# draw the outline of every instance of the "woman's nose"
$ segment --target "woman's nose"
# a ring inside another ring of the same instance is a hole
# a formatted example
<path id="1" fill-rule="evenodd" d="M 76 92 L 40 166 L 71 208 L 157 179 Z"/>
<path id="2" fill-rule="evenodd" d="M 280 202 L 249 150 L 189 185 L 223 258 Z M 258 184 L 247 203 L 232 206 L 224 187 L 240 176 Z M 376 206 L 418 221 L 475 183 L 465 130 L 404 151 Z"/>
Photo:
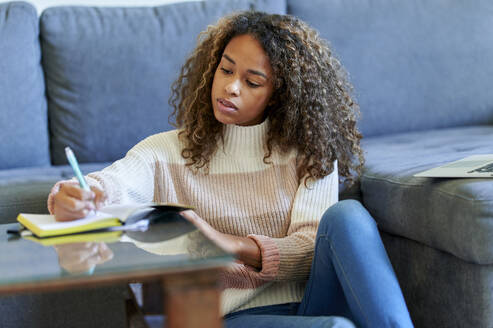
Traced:
<path id="1" fill-rule="evenodd" d="M 226 85 L 226 92 L 231 95 L 238 96 L 239 96 L 240 92 L 240 81 L 236 80 L 235 80 L 230 83 Z"/>

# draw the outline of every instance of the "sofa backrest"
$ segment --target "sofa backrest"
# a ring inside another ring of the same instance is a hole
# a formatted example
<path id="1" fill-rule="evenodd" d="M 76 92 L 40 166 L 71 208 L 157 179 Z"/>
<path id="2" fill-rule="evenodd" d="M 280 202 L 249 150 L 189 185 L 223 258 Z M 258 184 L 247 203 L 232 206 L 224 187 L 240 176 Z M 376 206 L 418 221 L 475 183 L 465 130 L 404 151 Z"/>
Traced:
<path id="1" fill-rule="evenodd" d="M 40 54 L 38 17 L 35 8 L 28 3 L 16 2 L 0 4 L 0 169 L 4 169 L 37 166 L 46 166 L 50 164 L 47 114 L 43 73 L 40 62 Z"/>
<path id="2" fill-rule="evenodd" d="M 222 16 L 237 10 L 255 9 L 269 12 L 284 13 L 286 6 L 285 0 L 211 0 L 203 2 L 183 2 L 154 7 L 130 8 L 53 7 L 45 10 L 40 19 L 43 65 L 45 71 L 51 135 L 52 164 L 65 164 L 64 147 L 68 145 L 74 150 L 80 162 L 108 162 L 120 158 L 135 144 L 149 135 L 170 129 L 167 118 L 171 112 L 168 102 L 172 82 L 178 77 L 179 69 L 195 45 L 199 32 Z"/>
<path id="3" fill-rule="evenodd" d="M 350 74 L 361 109 L 360 128 L 365 136 L 465 125 L 484 124 L 493 124 L 493 15 L 493 2 L 489 0 L 466 1 L 422 0 L 401 1 L 385 0 L 362 1 L 358 0 L 314 0 L 308 1 L 288 0 L 288 13 L 299 17 L 320 31 L 321 36 L 328 40 Z"/>

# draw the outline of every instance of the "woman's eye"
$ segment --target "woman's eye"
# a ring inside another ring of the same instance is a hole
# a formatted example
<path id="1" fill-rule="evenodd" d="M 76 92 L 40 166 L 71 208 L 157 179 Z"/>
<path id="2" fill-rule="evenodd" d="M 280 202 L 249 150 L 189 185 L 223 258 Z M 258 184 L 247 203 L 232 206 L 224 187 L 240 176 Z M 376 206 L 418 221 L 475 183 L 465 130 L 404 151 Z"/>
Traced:
<path id="1" fill-rule="evenodd" d="M 232 72 L 233 71 L 223 68 L 220 69 L 226 74 L 231 74 Z"/>
<path id="2" fill-rule="evenodd" d="M 253 88 L 261 87 L 259 86 L 261 85 L 252 82 L 248 80 L 246 81 L 249 86 Z"/>

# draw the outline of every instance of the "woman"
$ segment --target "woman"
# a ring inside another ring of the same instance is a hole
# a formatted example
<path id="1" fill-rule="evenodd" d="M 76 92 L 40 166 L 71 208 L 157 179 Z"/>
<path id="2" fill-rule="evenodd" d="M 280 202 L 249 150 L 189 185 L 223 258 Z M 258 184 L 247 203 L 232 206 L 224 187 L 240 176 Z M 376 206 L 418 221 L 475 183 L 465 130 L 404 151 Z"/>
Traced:
<path id="1" fill-rule="evenodd" d="M 196 48 L 182 68 L 178 80 L 174 83 L 170 103 L 173 107 L 178 129 L 148 137 L 130 150 L 125 157 L 103 170 L 87 175 L 92 192 L 83 191 L 75 182 L 62 181 L 55 185 L 48 199 L 49 208 L 59 221 L 79 218 L 104 204 L 132 202 L 179 202 L 193 205 L 197 210 L 181 212 L 210 238 L 237 256 L 239 262 L 223 273 L 223 311 L 227 327 L 352 327 L 350 320 L 363 327 L 412 327 L 402 294 L 373 220 L 366 210 L 356 201 L 337 202 L 339 178 L 351 184 L 361 172 L 363 157 L 359 143 L 361 136 L 356 127 L 357 104 L 353 101 L 347 75 L 317 32 L 295 17 L 254 12 L 242 12 L 224 18 L 201 34 Z"/>

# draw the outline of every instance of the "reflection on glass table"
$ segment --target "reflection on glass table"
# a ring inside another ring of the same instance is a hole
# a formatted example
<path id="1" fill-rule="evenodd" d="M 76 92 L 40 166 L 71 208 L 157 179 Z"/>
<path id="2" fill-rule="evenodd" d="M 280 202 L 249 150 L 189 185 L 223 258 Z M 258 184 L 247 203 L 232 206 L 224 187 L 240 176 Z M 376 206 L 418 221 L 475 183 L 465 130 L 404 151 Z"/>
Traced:
<path id="1" fill-rule="evenodd" d="M 85 273 L 92 274 L 96 266 L 112 259 L 114 255 L 110 248 L 103 242 L 88 242 L 84 243 L 77 243 L 61 244 L 53 246 L 58 255 L 59 265 L 69 273 Z"/>
<path id="2" fill-rule="evenodd" d="M 112 259 L 114 255 L 110 247 L 116 248 L 116 244 L 108 247 L 107 243 L 131 243 L 139 249 L 151 254 L 162 256 L 167 256 L 167 259 L 180 260 L 187 259 L 191 261 L 198 260 L 225 254 L 222 250 L 212 243 L 188 221 L 183 219 L 180 215 L 174 213 L 163 218 L 153 218 L 147 230 L 143 231 L 109 232 L 78 234 L 69 236 L 46 238 L 27 237 L 25 238 L 46 245 L 52 245 L 57 254 L 60 267 L 68 273 L 79 274 L 93 274 L 97 265 L 101 265 Z"/>
<path id="3" fill-rule="evenodd" d="M 173 316 L 180 316 L 177 322 L 185 316 L 199 318 L 210 326 L 220 326 L 218 271 L 233 262 L 234 257 L 217 246 L 203 235 L 194 225 L 178 215 L 164 218 L 153 218 L 146 232 L 134 231 L 80 235 L 48 240 L 40 240 L 21 238 L 13 238 L 6 233 L 7 230 L 18 228 L 18 224 L 0 225 L 0 294 L 6 294 L 42 291 L 47 291 L 133 282 L 161 281 L 166 301 L 164 311 L 168 313 L 169 323 L 174 322 Z"/>

